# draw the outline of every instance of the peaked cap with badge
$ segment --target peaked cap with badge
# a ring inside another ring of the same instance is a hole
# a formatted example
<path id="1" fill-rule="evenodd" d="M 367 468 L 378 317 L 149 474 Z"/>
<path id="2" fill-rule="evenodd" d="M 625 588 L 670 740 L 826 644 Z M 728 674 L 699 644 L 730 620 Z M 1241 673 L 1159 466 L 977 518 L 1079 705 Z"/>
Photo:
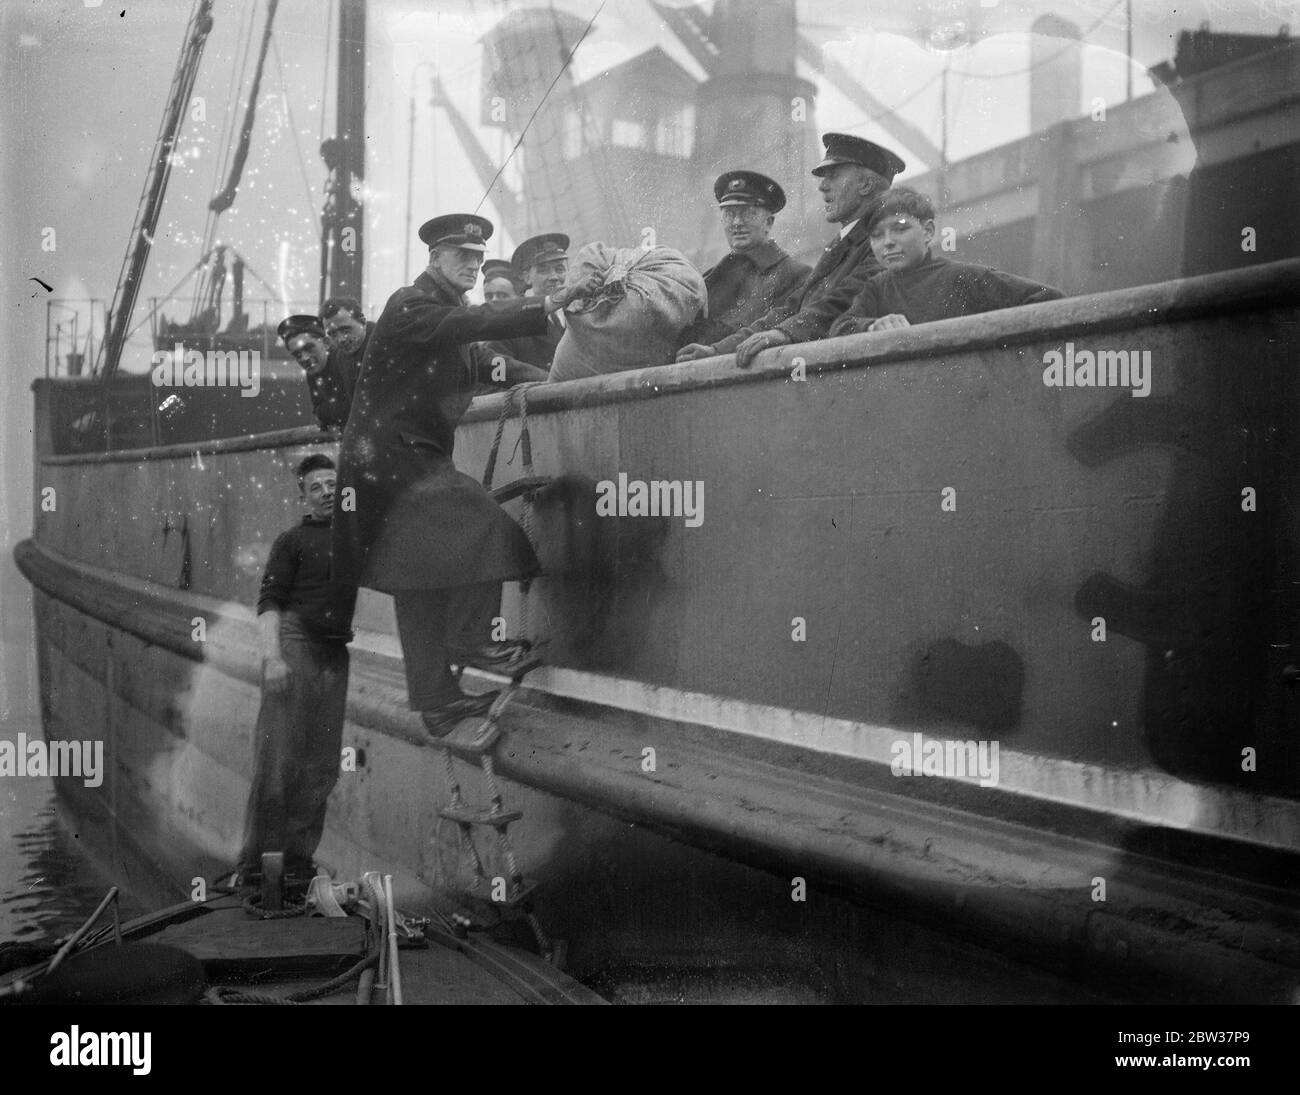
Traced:
<path id="1" fill-rule="evenodd" d="M 518 271 L 525 272 L 532 266 L 542 262 L 548 262 L 568 257 L 567 253 L 570 245 L 570 237 L 562 233 L 547 233 L 532 237 L 522 242 L 514 251 L 511 262 Z"/>
<path id="2" fill-rule="evenodd" d="M 822 175 L 829 168 L 839 164 L 850 163 L 866 167 L 889 180 L 906 168 L 905 162 L 893 152 L 864 138 L 838 133 L 825 133 L 822 138 L 825 149 L 824 159 L 812 169 L 812 175 Z"/>
<path id="3" fill-rule="evenodd" d="M 717 178 L 714 185 L 715 198 L 720 207 L 739 205 L 755 205 L 774 213 L 778 212 L 786 205 L 786 197 L 781 187 L 773 180 L 759 173 L 745 170 L 735 170 L 724 173 Z"/>
<path id="4" fill-rule="evenodd" d="M 430 249 L 441 246 L 454 247 L 486 252 L 486 241 L 491 238 L 494 230 L 492 223 L 485 218 L 474 214 L 446 214 L 425 222 L 419 229 L 419 237 Z"/>

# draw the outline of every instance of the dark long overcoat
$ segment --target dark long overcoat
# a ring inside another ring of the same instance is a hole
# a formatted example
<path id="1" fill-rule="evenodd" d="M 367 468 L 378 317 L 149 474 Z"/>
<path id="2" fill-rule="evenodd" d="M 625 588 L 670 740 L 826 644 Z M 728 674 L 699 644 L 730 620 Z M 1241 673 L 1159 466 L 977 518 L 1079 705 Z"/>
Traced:
<path id="1" fill-rule="evenodd" d="M 473 379 L 466 346 L 473 341 L 540 334 L 547 330 L 543 299 L 529 299 L 466 307 L 460 294 L 426 272 L 391 296 L 370 337 L 351 412 L 341 441 L 331 547 L 334 579 L 389 592 L 405 589 L 435 589 L 487 581 L 525 578 L 536 572 L 537 562 L 524 533 L 479 483 L 456 469 L 452 461 L 456 425 L 473 397 Z"/>

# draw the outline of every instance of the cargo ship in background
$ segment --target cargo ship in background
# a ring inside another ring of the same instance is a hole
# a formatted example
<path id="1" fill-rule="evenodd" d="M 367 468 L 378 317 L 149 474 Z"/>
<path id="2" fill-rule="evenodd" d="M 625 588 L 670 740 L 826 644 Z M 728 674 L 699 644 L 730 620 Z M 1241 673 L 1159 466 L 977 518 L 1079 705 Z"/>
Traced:
<path id="1" fill-rule="evenodd" d="M 537 917 L 579 981 L 627 984 L 652 963 L 780 999 L 887 1000 L 887 957 L 963 963 L 973 979 L 1009 954 L 1020 972 L 1005 1000 L 1058 1000 L 1061 982 L 1108 1001 L 1300 1001 L 1300 353 L 1300 226 L 1292 200 L 1300 185 L 1300 46 L 1201 30 L 1184 34 L 1156 92 L 1085 116 L 1038 117 L 1030 136 L 952 164 L 899 117 L 888 123 L 903 154 L 934 167 L 906 181 L 937 196 L 962 258 L 1029 275 L 1073 294 L 1058 302 L 769 351 L 744 373 L 727 357 L 532 388 L 526 394 L 533 468 L 499 465 L 498 483 L 541 477 L 507 506 L 529 526 L 545 574 L 526 590 L 507 585 L 505 618 L 547 657 L 504 705 L 495 760 Z M 296 365 L 265 366 L 257 400 L 233 388 L 183 388 L 171 399 L 123 355 L 216 2 L 199 0 L 188 27 L 119 283 L 100 338 L 55 358 L 35 385 L 35 532 L 15 552 L 35 595 L 41 717 L 49 741 L 103 737 L 108 770 L 101 788 L 59 784 L 102 852 L 152 865 L 130 883 L 172 900 L 233 864 L 248 792 L 260 679 L 254 608 L 265 552 L 295 511 L 291 469 L 309 451 L 334 452 L 337 438 L 316 429 Z M 655 48 L 587 82 L 570 76 L 591 21 L 553 7 L 513 5 L 484 37 L 484 99 L 526 163 L 530 190 L 514 194 L 435 78 L 432 86 L 514 239 L 559 223 L 577 239 L 637 243 L 642 220 L 705 265 L 720 252 L 713 208 L 697 200 L 720 169 L 745 161 L 796 181 L 817 161 L 817 121 L 788 125 L 791 99 L 815 102 L 818 78 L 870 105 L 870 92 L 820 56 L 790 1 L 646 6 L 706 70 L 702 81 Z M 457 904 L 468 875 L 460 832 L 439 813 L 449 804 L 443 757 L 408 709 L 390 598 L 361 592 L 344 744 L 352 760 L 333 794 L 318 860 L 340 879 L 379 867 L 414 881 L 398 901 Z M 367 4 L 339 0 L 337 135 L 326 143 L 320 296 L 363 294 Z M 276 317 L 244 306 L 242 268 L 205 251 L 201 307 L 157 327 L 155 344 L 268 345 Z M 705 484 L 705 520 L 597 516 L 597 485 L 620 478 Z M 1050 354 L 1150 354 L 1150 388 L 1045 385 Z M 478 398 L 457 431 L 457 465 L 478 475 L 504 416 L 506 454 L 519 434 L 519 402 L 501 394 Z M 958 22 L 898 16 L 907 33 L 975 38 L 1029 22 L 970 3 Z M 1041 68 L 1079 104 L 1067 67 L 1079 37 L 1040 20 Z M 828 234 L 806 186 L 787 217 L 807 256 Z M 472 742 L 455 738 L 453 772 L 472 798 L 489 797 Z M 926 758 L 991 755 L 997 772 L 932 775 Z M 508 915 L 490 905 L 474 914 L 509 930 Z M 221 303 L 227 268 L 237 303 Z"/>

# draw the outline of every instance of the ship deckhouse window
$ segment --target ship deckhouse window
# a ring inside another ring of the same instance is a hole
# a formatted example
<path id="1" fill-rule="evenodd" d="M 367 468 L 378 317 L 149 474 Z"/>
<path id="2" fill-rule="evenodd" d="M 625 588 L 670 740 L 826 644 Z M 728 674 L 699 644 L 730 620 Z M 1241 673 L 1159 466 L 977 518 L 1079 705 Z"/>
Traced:
<path id="1" fill-rule="evenodd" d="M 641 148 L 645 146 L 646 140 L 646 133 L 645 126 L 640 123 L 623 119 L 615 119 L 612 124 L 611 135 L 611 143 L 616 146 L 635 148 Z"/>
<path id="2" fill-rule="evenodd" d="M 563 114 L 562 133 L 562 155 L 565 160 L 571 160 L 578 159 L 582 153 L 582 117 L 577 111 L 569 110 Z"/>
<path id="3" fill-rule="evenodd" d="M 594 148 L 601 146 L 603 142 L 598 124 L 581 108 L 575 107 L 564 111 L 561 132 L 561 153 L 564 160 L 575 160 L 581 158 Z"/>
<path id="4" fill-rule="evenodd" d="M 662 155 L 683 158 L 688 158 L 692 151 L 694 128 L 694 112 L 692 107 L 688 106 L 659 119 L 656 129 L 656 151 Z"/>

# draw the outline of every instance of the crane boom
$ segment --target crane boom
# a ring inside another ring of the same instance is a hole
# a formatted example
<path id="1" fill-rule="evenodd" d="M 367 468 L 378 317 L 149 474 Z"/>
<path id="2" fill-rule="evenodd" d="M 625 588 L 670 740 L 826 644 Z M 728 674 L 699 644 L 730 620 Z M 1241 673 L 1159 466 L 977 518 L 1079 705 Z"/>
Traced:
<path id="1" fill-rule="evenodd" d="M 208 35 L 213 25 L 212 14 L 213 0 L 197 0 L 185 33 L 184 45 L 170 86 L 152 159 L 136 214 L 108 319 L 108 327 L 96 372 L 107 382 L 116 372 L 138 295 L 143 274 L 157 226 L 171 170 L 173 152 L 183 124 L 187 107 Z"/>
<path id="2" fill-rule="evenodd" d="M 821 50 L 811 38 L 800 31 L 797 40 L 797 57 L 820 75 L 927 166 L 941 161 L 941 152 L 921 129 L 894 112 L 870 92 L 848 68 L 831 58 L 824 58 Z M 651 6 L 698 63 L 711 75 L 715 74 L 719 50 L 709 36 L 710 19 L 701 5 L 681 7 L 650 0 Z"/>
<path id="3" fill-rule="evenodd" d="M 496 166 L 472 129 L 448 95 L 440 76 L 435 75 L 433 79 L 433 92 L 432 105 L 444 110 L 482 186 L 490 191 L 487 195 L 496 207 L 504 223 L 515 231 L 519 231 L 519 196 L 502 181 L 498 179 Z"/>

